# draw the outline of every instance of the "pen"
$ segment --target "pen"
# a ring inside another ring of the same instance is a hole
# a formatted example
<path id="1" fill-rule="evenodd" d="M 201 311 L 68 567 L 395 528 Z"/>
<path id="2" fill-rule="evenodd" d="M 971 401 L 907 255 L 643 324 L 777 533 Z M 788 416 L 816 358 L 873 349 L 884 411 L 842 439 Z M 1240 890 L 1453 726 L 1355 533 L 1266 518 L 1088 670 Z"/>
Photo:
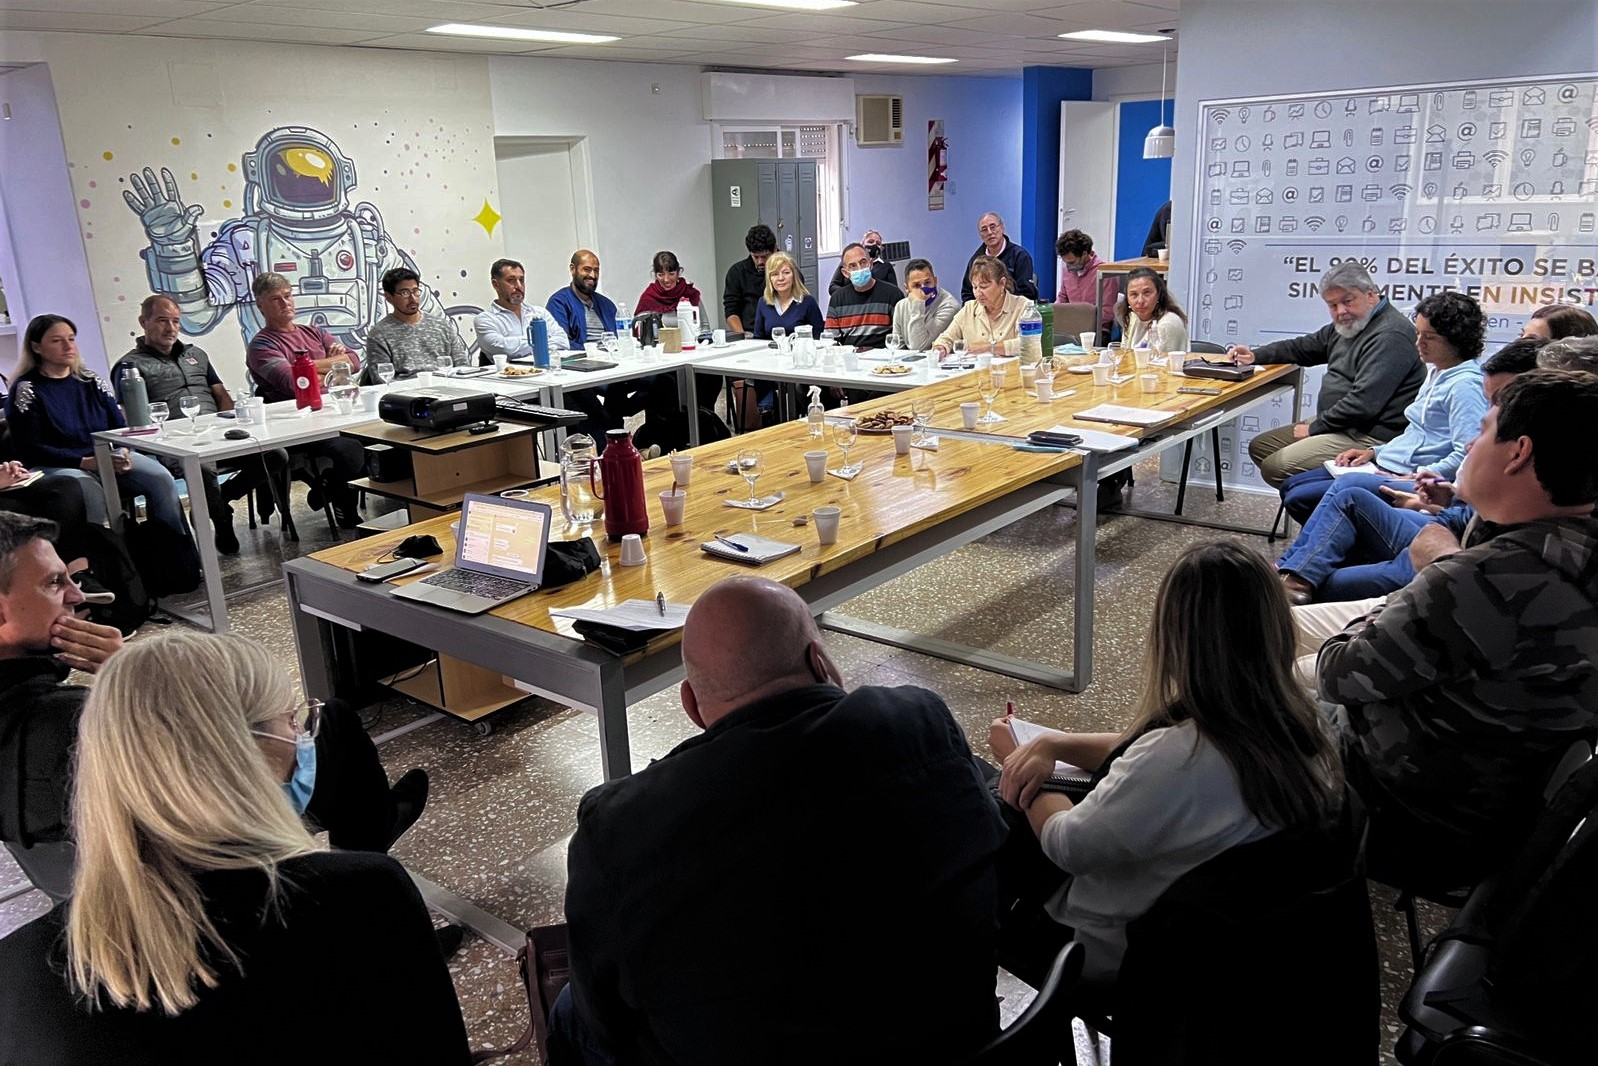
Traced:
<path id="1" fill-rule="evenodd" d="M 718 533 L 713 534 L 715 540 L 728 546 L 740 552 L 746 552 L 750 549 L 746 546 L 738 543 Z"/>
<path id="2" fill-rule="evenodd" d="M 663 592 L 657 591 L 656 602 L 660 616 L 664 617 L 666 614 L 666 601 Z"/>
<path id="3" fill-rule="evenodd" d="M 1006 701 L 1006 711 L 1005 716 L 1007 719 L 1012 718 L 1014 713 L 1013 701 Z"/>

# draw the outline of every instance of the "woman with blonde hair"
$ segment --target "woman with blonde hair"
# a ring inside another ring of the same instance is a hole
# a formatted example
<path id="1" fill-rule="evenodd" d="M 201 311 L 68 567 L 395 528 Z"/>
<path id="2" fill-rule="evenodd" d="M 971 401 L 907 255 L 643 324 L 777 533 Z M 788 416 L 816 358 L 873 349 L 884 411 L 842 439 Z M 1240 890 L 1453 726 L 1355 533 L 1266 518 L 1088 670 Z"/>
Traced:
<path id="1" fill-rule="evenodd" d="M 260 646 L 236 636 L 178 632 L 131 644 L 103 667 L 79 723 L 72 815 L 78 854 L 73 900 L 0 942 L 0 1062 L 198 1063 L 229 1055 L 250 1062 L 465 1063 L 469 1055 L 460 1010 L 424 905 L 400 864 L 378 853 L 318 852 L 289 798 L 313 778 L 317 709 L 298 702 L 287 677 Z"/>
<path id="2" fill-rule="evenodd" d="M 1004 718 L 992 724 L 989 746 L 1003 763 L 999 790 L 1005 802 L 1023 812 L 1056 879 L 1038 893 L 1060 939 L 1073 937 L 1087 947 L 1084 975 L 1099 982 L 1113 982 L 1125 953 L 1127 924 L 1144 914 L 1181 876 L 1230 849 L 1285 831 L 1330 833 L 1339 820 L 1344 789 L 1340 759 L 1325 719 L 1294 678 L 1294 628 L 1289 607 L 1274 571 L 1260 554 L 1234 541 L 1196 544 L 1182 553 L 1164 577 L 1154 609 L 1142 696 L 1132 721 L 1121 734 L 1048 732 L 1018 747 Z M 1095 772 L 1095 785 L 1080 803 L 1043 788 L 1059 759 Z"/>
<path id="3" fill-rule="evenodd" d="M 765 288 L 754 317 L 753 336 L 759 339 L 770 339 L 773 329 L 780 327 L 792 333 L 797 326 L 809 325 L 817 337 L 823 331 L 825 320 L 814 297 L 804 283 L 795 260 L 785 252 L 774 252 L 767 260 L 765 272 Z"/>
<path id="4" fill-rule="evenodd" d="M 974 298 L 964 305 L 944 331 L 933 341 L 933 348 L 939 352 L 940 358 L 952 351 L 956 342 L 964 341 L 970 353 L 990 352 L 996 355 L 1014 355 L 1019 347 L 1019 320 L 1033 301 L 1012 292 L 1013 281 L 1003 260 L 982 255 L 973 261 L 968 272 Z"/>

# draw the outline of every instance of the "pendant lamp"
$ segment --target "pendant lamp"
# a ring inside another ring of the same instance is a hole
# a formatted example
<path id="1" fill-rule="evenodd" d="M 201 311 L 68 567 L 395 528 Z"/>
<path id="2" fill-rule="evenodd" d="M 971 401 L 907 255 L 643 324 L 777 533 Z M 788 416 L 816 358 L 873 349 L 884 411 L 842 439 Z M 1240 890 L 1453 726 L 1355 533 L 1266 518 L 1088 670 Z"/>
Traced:
<path id="1" fill-rule="evenodd" d="M 1151 129 L 1146 136 L 1143 151 L 1143 158 L 1148 159 L 1173 158 L 1175 148 L 1175 131 L 1171 126 L 1164 124 L 1164 118 L 1166 98 L 1165 91 L 1168 53 L 1167 49 L 1162 51 L 1162 87 L 1160 100 L 1161 106 L 1161 124 Z"/>

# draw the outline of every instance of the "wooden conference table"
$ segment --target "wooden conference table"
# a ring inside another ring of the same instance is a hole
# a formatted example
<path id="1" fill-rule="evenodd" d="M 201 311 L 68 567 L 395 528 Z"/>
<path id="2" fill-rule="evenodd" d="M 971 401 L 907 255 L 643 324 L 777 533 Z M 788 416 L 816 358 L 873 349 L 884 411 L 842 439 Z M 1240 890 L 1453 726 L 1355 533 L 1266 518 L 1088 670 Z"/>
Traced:
<path id="1" fill-rule="evenodd" d="M 683 525 L 664 528 L 657 495 L 673 483 L 665 458 L 645 463 L 645 493 L 651 520 L 644 567 L 622 567 L 599 526 L 556 529 L 557 540 L 593 534 L 605 558 L 601 571 L 564 587 L 541 591 L 475 617 L 393 598 L 388 586 L 357 583 L 354 573 L 377 561 L 406 536 L 433 534 L 451 559 L 455 541 L 448 515 L 292 561 L 284 567 L 306 695 L 326 699 L 336 694 L 334 638 L 337 628 L 372 629 L 438 651 L 443 658 L 475 665 L 492 679 L 511 679 L 503 694 L 474 688 L 475 707 L 444 708 L 470 719 L 531 692 L 598 712 L 603 773 L 608 778 L 631 772 L 626 707 L 681 679 L 679 632 L 665 632 L 639 652 L 620 658 L 584 642 L 550 610 L 563 607 L 602 608 L 663 593 L 671 603 L 690 604 L 711 584 L 734 573 L 753 572 L 794 587 L 826 626 L 1064 690 L 1079 691 L 1090 682 L 1097 494 L 1099 456 L 1091 451 L 1031 452 L 1012 447 L 1031 429 L 1072 424 L 1071 413 L 1098 402 L 1148 403 L 1173 412 L 1172 421 L 1152 431 L 1094 424 L 1142 439 L 1140 447 L 1106 456 L 1117 468 L 1199 432 L 1297 382 L 1295 368 L 1274 366 L 1215 395 L 1177 395 L 1175 387 L 1192 381 L 1171 377 L 1159 395 L 1129 395 L 1136 385 L 1095 389 L 1090 378 L 1060 375 L 1060 388 L 1077 388 L 1076 395 L 1047 405 L 1025 396 L 1016 379 L 995 406 L 1008 420 L 991 433 L 941 429 L 941 448 L 895 457 L 891 436 L 862 436 L 850 456 L 865 468 L 852 482 L 830 476 L 811 485 L 802 452 L 826 445 L 832 466 L 839 461 L 830 441 L 809 438 L 804 422 L 787 423 L 697 448 Z M 831 609 L 856 595 L 1053 504 L 1076 502 L 1073 641 L 1070 671 L 841 617 Z M 906 410 L 915 394 L 937 400 L 936 427 L 958 426 L 960 402 L 976 397 L 975 371 L 848 409 L 856 416 L 887 408 Z M 700 542 L 741 531 L 802 544 L 802 551 L 755 569 L 702 554 Z M 746 498 L 747 484 L 725 470 L 740 449 L 754 447 L 765 453 L 760 495 L 782 490 L 787 499 L 762 513 L 726 507 L 724 500 Z M 819 546 L 813 523 L 795 527 L 793 519 L 822 504 L 843 508 L 836 544 Z M 560 512 L 557 486 L 532 493 Z"/>

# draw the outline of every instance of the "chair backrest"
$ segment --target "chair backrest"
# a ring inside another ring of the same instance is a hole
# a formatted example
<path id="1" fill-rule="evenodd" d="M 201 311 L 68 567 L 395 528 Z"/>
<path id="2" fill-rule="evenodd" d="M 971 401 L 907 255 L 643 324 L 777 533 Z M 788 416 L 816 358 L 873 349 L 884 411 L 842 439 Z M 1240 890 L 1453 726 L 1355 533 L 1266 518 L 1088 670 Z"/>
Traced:
<path id="1" fill-rule="evenodd" d="M 1190 340 L 1188 349 L 1190 353 L 1201 354 L 1224 354 L 1227 349 L 1226 345 L 1216 342 L 1204 340 Z"/>
<path id="2" fill-rule="evenodd" d="M 1086 302 L 1057 302 L 1053 304 L 1054 312 L 1053 334 L 1058 338 L 1074 341 L 1081 333 L 1097 330 L 1099 324 L 1094 321 L 1094 305 Z"/>
<path id="3" fill-rule="evenodd" d="M 1191 871 L 1170 887 L 1149 912 L 1128 925 L 1126 951 L 1112 1001 L 1113 1054 L 1116 1065 L 1240 1062 L 1348 1063 L 1373 1060 L 1379 1036 L 1379 966 L 1363 867 L 1364 811 L 1356 796 L 1349 790 L 1340 824 L 1324 830 L 1283 832 L 1230 850 Z M 1242 1042 L 1217 1022 L 1240 1012 L 1244 1011 Z"/>
<path id="4" fill-rule="evenodd" d="M 1062 1048 L 1067 1046 L 1071 1038 L 1072 999 L 1070 993 L 1079 980 L 1085 954 L 1084 946 L 1074 941 L 1066 945 L 1056 957 L 1045 980 L 1024 1012 L 974 1056 L 966 1061 L 969 1066 L 1053 1066 L 1060 1061 Z"/>

